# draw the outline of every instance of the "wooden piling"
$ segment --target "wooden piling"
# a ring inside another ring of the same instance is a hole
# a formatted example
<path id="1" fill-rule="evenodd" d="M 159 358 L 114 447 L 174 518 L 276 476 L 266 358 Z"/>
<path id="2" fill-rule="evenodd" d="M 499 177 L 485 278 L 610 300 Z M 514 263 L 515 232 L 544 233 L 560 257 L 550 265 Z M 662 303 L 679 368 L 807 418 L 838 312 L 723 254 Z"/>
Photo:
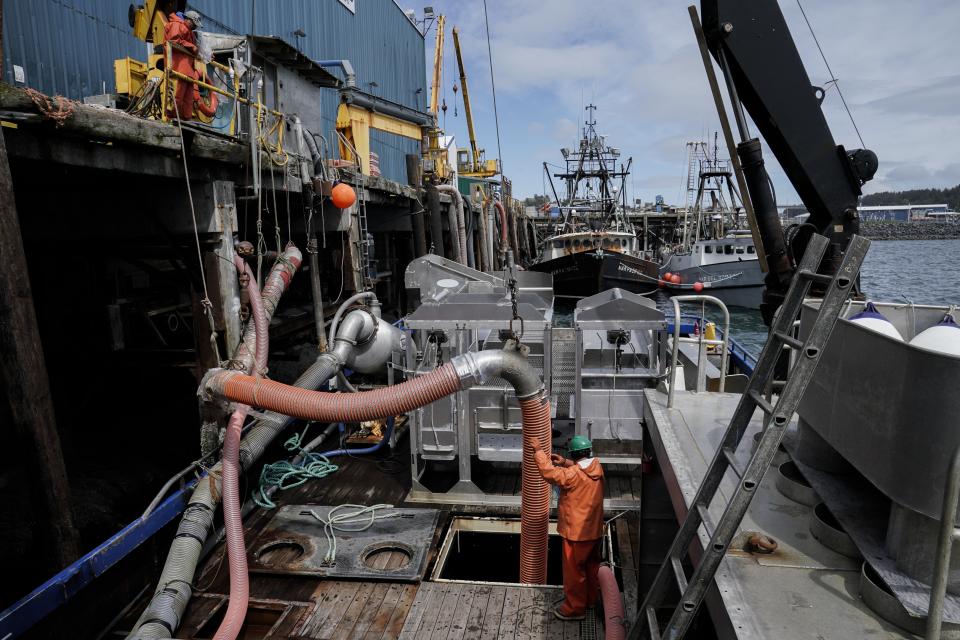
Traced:
<path id="1" fill-rule="evenodd" d="M 428 249 L 426 240 L 425 217 L 426 213 L 418 201 L 413 200 L 410 205 L 411 225 L 414 242 L 415 257 L 426 255 Z M 406 154 L 406 161 L 407 183 L 413 187 L 420 190 L 422 182 L 421 162 L 419 154 Z"/>
<path id="2" fill-rule="evenodd" d="M 443 237 L 443 222 L 441 214 L 439 193 L 435 186 L 428 185 L 426 191 L 426 208 L 430 215 L 431 235 L 431 242 L 433 246 L 433 253 L 442 257 L 450 257 L 449 252 L 446 248 Z"/>
<path id="3" fill-rule="evenodd" d="M 79 537 L 73 520 L 70 488 L 64 463 L 28 273 L 5 142 L 0 134 L 0 256 L 4 256 L 4 266 L 0 271 L 0 356 L 0 369 L 14 424 L 22 440 L 32 475 L 29 485 L 33 495 L 33 503 L 38 507 L 41 525 L 37 531 L 49 537 L 51 569 L 58 570 L 77 559 L 80 552 Z"/>

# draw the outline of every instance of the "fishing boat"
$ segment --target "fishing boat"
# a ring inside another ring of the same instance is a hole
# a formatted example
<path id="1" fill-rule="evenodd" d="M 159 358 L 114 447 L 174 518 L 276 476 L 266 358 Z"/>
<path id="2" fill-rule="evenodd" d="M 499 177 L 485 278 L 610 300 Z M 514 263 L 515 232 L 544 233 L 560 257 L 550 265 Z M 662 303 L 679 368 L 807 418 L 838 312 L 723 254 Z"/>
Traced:
<path id="1" fill-rule="evenodd" d="M 711 150 L 707 142 L 688 142 L 687 206 L 683 222 L 678 227 L 680 242 L 663 250 L 661 271 L 666 288 L 675 291 L 691 290 L 706 290 L 729 305 L 759 309 L 762 295 L 763 277 L 752 235 L 744 218 L 742 202 L 733 180 L 729 161 L 718 158 L 716 140 Z"/>
<path id="2" fill-rule="evenodd" d="M 620 149 L 607 145 L 606 137 L 597 133 L 594 113 L 597 106 L 590 104 L 586 108 L 589 113 L 577 149 L 560 149 L 564 159 L 564 170 L 551 176 L 546 162 L 543 167 L 553 185 L 553 177 L 562 179 L 566 186 L 566 196 L 561 198 L 554 187 L 557 218 L 549 234 L 539 245 L 539 256 L 529 269 L 553 275 L 555 295 L 582 298 L 612 288 L 620 288 L 633 293 L 650 294 L 658 289 L 659 272 L 657 264 L 644 255 L 634 227 L 625 212 L 625 181 L 630 172 L 632 158 L 619 165 Z"/>

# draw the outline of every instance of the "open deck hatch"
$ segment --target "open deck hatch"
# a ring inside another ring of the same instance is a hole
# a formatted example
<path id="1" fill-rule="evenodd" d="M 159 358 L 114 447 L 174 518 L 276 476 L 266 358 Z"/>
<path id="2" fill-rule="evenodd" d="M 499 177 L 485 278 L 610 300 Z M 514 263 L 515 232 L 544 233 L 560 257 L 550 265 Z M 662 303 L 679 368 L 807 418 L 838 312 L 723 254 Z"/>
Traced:
<path id="1" fill-rule="evenodd" d="M 453 517 L 444 538 L 431 577 L 435 581 L 458 581 L 512 585 L 519 584 L 520 542 L 520 521 L 515 519 L 504 519 L 480 517 Z M 562 586 L 562 541 L 556 530 L 556 522 L 550 522 L 549 531 L 546 586 Z M 603 546 L 609 549 L 609 541 L 604 539 Z"/>

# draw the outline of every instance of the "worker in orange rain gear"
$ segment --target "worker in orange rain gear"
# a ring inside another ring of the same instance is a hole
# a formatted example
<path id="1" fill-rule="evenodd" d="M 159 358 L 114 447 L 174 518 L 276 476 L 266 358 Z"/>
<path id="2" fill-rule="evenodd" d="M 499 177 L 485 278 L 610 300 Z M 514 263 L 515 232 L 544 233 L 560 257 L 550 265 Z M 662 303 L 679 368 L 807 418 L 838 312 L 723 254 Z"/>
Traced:
<path id="1" fill-rule="evenodd" d="M 600 543 L 603 527 L 603 497 L 604 475 L 599 460 L 592 456 L 592 444 L 585 436 L 575 435 L 568 444 L 569 460 L 557 454 L 548 455 L 537 447 L 534 458 L 545 481 L 560 488 L 557 530 L 563 541 L 563 583 L 565 599 L 554 611 L 555 616 L 563 620 L 583 620 L 587 608 L 594 606 L 598 596 L 598 572 L 600 561 Z"/>
<path id="2" fill-rule="evenodd" d="M 184 14 L 174 13 L 170 14 L 164 32 L 165 41 L 173 44 L 189 52 L 185 53 L 176 48 L 172 48 L 171 69 L 177 72 L 194 79 L 199 77 L 195 67 L 195 57 L 198 51 L 194 30 L 202 26 L 200 15 L 195 11 L 188 11 Z M 193 118 L 194 110 L 194 102 L 199 99 L 199 89 L 197 85 L 184 80 L 178 79 L 175 96 L 176 110 L 172 105 L 168 106 L 167 117 L 174 117 L 178 115 L 181 120 L 189 120 Z"/>

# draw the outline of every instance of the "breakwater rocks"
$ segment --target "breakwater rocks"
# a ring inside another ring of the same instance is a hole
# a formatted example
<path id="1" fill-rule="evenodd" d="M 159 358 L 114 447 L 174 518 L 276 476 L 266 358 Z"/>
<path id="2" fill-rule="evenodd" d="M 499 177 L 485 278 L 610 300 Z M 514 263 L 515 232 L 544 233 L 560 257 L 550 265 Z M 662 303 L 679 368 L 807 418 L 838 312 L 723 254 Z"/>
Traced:
<path id="1" fill-rule="evenodd" d="M 867 238 L 874 240 L 935 240 L 960 238 L 960 223 L 956 222 L 923 221 L 901 222 L 875 221 L 862 221 L 860 225 L 860 233 Z"/>

